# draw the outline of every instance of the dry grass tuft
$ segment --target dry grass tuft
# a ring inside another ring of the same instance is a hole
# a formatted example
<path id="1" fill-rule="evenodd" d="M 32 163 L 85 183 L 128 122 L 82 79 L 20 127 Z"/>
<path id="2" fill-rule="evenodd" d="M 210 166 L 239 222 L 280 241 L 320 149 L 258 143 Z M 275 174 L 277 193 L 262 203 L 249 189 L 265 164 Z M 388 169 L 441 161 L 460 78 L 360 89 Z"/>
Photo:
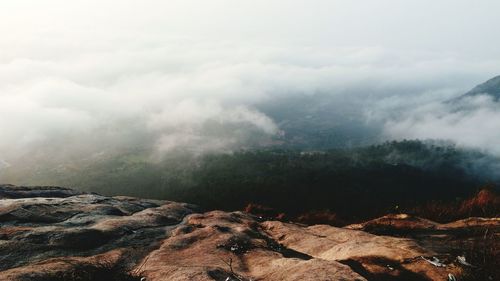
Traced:
<path id="1" fill-rule="evenodd" d="M 407 212 L 417 216 L 440 222 L 449 222 L 472 217 L 496 217 L 500 216 L 500 196 L 495 193 L 491 188 L 487 187 L 481 190 L 474 196 L 468 199 L 451 203 L 434 201 L 409 209 Z"/>

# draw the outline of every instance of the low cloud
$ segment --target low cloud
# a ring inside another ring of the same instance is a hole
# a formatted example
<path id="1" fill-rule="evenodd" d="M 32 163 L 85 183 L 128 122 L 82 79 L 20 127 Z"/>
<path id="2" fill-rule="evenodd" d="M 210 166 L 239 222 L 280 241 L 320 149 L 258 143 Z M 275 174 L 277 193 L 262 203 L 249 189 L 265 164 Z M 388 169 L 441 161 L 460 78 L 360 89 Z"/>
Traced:
<path id="1" fill-rule="evenodd" d="M 460 116 L 444 116 L 448 109 L 426 103 L 437 95 L 451 97 L 470 87 L 476 77 L 492 70 L 480 63 L 466 65 L 470 72 L 456 71 L 464 68 L 465 63 L 435 54 L 423 61 L 400 61 L 404 54 L 398 55 L 380 48 L 343 48 L 333 49 L 244 47 L 222 46 L 195 46 L 191 49 L 168 46 L 150 47 L 145 43 L 141 48 L 125 48 L 121 51 L 103 51 L 88 47 L 78 50 L 78 55 L 62 58 L 25 58 L 13 57 L 5 63 L 0 63 L 0 80 L 5 81 L 0 87 L 0 126 L 2 133 L 0 140 L 0 152 L 5 160 L 35 152 L 60 153 L 76 152 L 85 154 L 142 146 L 163 153 L 178 149 L 185 149 L 196 152 L 229 150 L 264 143 L 280 130 L 276 121 L 257 109 L 259 105 L 299 95 L 312 97 L 319 93 L 360 101 L 360 107 L 368 108 L 374 116 L 392 106 L 391 115 L 410 100 L 423 104 L 410 115 L 387 120 L 385 130 L 387 135 L 396 138 L 430 137 L 458 139 L 461 143 L 490 146 L 491 127 L 498 118 L 497 111 L 491 108 Z M 472 126 L 478 131 L 469 131 L 461 126 Z"/>
<path id="2" fill-rule="evenodd" d="M 500 134 L 498 127 L 500 123 L 500 109 L 497 103 L 490 96 L 482 95 L 462 99 L 458 101 L 438 102 L 433 102 L 415 107 L 411 109 L 407 107 L 405 112 L 398 117 L 393 117 L 386 121 L 384 128 L 385 135 L 391 139 L 399 139 L 403 138 L 414 139 L 431 139 L 450 140 L 459 145 L 487 151 L 500 155 L 500 149 L 498 145 Z"/>
<path id="3" fill-rule="evenodd" d="M 297 96 L 313 98 L 318 94 L 333 96 L 338 103 L 332 103 L 332 112 L 343 106 L 342 101 L 351 101 L 371 119 L 382 121 L 387 138 L 406 138 L 421 137 L 454 139 L 464 144 L 493 149 L 492 141 L 497 135 L 491 129 L 498 118 L 498 111 L 489 107 L 459 116 L 436 101 L 459 95 L 476 84 L 496 74 L 500 62 L 496 59 L 472 56 L 468 47 L 456 53 L 438 48 L 432 37 L 426 38 L 432 48 L 409 49 L 405 44 L 394 44 L 394 35 L 384 32 L 377 38 L 371 29 L 363 36 L 352 36 L 366 29 L 356 18 L 343 12 L 359 13 L 358 4 L 322 1 L 320 6 L 295 1 L 282 24 L 276 24 L 276 15 L 284 15 L 280 1 L 261 1 L 257 4 L 244 4 L 218 0 L 216 4 L 201 4 L 197 1 L 176 1 L 160 4 L 156 1 L 130 2 L 118 6 L 112 1 L 53 1 L 49 4 L 26 0 L 1 6 L 0 75 L 0 160 L 9 162 L 38 155 L 44 159 L 78 159 L 107 152 L 143 149 L 159 155 L 180 149 L 199 154 L 208 151 L 229 151 L 250 146 L 270 144 L 273 137 L 282 133 L 278 120 L 273 120 L 268 113 L 261 110 L 265 105 Z M 378 4 L 361 14 L 368 22 L 391 28 L 396 27 L 390 22 L 379 21 L 388 10 Z M 407 22 L 408 27 L 419 29 L 422 25 L 419 19 L 418 24 Z M 487 18 L 497 18 L 490 7 Z M 463 22 L 459 12 L 454 18 L 455 22 Z M 407 36 L 408 30 L 401 28 L 400 36 Z M 421 13 L 427 13 L 428 5 L 422 5 Z M 338 21 L 344 25 L 330 24 L 328 20 Z M 357 37 L 367 37 L 366 41 L 358 41 Z M 305 6 L 312 13 L 303 13 Z M 345 23 L 351 32 L 344 30 Z"/>

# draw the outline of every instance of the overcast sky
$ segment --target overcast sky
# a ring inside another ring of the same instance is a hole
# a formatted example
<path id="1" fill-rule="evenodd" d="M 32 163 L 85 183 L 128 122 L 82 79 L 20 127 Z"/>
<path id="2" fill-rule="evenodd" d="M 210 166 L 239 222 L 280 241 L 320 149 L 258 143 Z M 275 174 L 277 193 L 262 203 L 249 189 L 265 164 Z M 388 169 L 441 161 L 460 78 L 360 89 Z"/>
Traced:
<path id="1" fill-rule="evenodd" d="M 291 93 L 337 92 L 361 85 L 387 93 L 378 108 L 410 101 L 420 104 L 455 96 L 493 76 L 500 74 L 499 1 L 425 0 L 334 1 L 310 0 L 254 0 L 250 1 L 222 0 L 117 1 L 18 0 L 0 1 L 0 154 L 13 156 L 30 148 L 57 143 L 70 147 L 79 146 L 99 147 L 96 152 L 138 133 L 149 135 L 160 150 L 169 150 L 179 145 L 215 149 L 235 145 L 248 137 L 233 126 L 271 135 L 280 131 L 275 122 L 252 105 Z M 426 123 L 420 124 L 419 134 L 407 132 L 417 125 L 408 121 L 420 118 L 411 117 L 389 122 L 387 133 L 394 137 L 439 137 L 460 140 L 460 130 L 445 135 L 427 134 Z M 208 119 L 232 129 L 222 134 L 208 131 L 205 126 Z M 472 145 L 490 143 L 491 133 L 478 141 L 465 142 Z M 440 117 L 433 117 L 436 124 L 432 132 L 440 131 Z"/>
<path id="2" fill-rule="evenodd" d="M 490 58 L 498 55 L 500 40 L 498 30 L 500 2 L 493 0 L 468 1 L 464 0 L 412 0 L 408 1 L 390 0 L 371 1 L 351 0 L 347 1 L 323 0 L 304 1 L 292 0 L 283 1 L 269 0 L 240 1 L 222 0 L 201 1 L 185 0 L 154 1 L 150 0 L 136 1 L 127 0 L 119 2 L 102 0 L 72 1 L 53 1 L 20 0 L 16 1 L 2 1 L 0 8 L 2 39 L 2 48 L 18 46 L 25 48 L 24 43 L 38 43 L 34 48 L 52 44 L 47 40 L 54 40 L 58 43 L 65 42 L 67 47 L 78 45 L 99 45 L 98 42 L 87 42 L 87 40 L 118 40 L 112 47 L 119 49 L 121 44 L 130 45 L 139 45 L 148 37 L 155 37 L 156 41 L 186 39 L 211 43 L 224 41 L 239 44 L 251 43 L 261 46 L 282 46 L 287 47 L 291 45 L 331 47 L 378 47 L 399 50 L 403 49 L 420 52 L 439 51 L 467 58 Z"/>

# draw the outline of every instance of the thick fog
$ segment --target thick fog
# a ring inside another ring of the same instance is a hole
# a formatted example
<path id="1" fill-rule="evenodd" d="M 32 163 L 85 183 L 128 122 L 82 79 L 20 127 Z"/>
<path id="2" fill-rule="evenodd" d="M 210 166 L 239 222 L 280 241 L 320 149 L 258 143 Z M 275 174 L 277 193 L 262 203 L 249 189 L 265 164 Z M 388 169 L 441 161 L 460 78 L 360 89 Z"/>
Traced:
<path id="1" fill-rule="evenodd" d="M 126 151 L 132 149 L 151 149 L 152 154 L 161 155 L 179 148 L 197 154 L 209 151 L 227 151 L 255 145 L 262 146 L 273 144 L 275 139 L 287 134 L 281 122 L 263 109 L 267 105 L 298 96 L 313 100 L 320 95 L 333 97 L 328 109 L 332 113 L 341 110 L 346 101 L 353 102 L 366 122 L 380 129 L 380 139 L 446 139 L 465 145 L 500 153 L 496 142 L 500 137 L 500 108 L 485 96 L 469 100 L 472 105 L 463 111 L 445 102 L 464 93 L 474 86 L 500 73 L 500 39 L 498 35 L 500 2 L 496 1 L 392 1 L 154 1 L 21 1 L 0 2 L 0 169 L 22 159 L 38 156 L 53 159 L 91 157 L 112 151 Z"/>

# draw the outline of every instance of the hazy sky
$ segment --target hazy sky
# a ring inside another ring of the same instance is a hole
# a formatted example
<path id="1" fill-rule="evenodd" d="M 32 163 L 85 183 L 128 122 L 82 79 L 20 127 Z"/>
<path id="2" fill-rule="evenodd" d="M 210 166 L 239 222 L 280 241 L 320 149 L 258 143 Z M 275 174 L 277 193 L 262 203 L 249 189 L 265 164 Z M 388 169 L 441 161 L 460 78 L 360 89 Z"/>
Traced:
<path id="1" fill-rule="evenodd" d="M 188 0 L 150 1 L 82 1 L 29 1 L 21 0 L 17 1 L 2 1 L 0 8 L 2 39 L 2 48 L 16 46 L 26 48 L 23 44 L 36 43 L 34 49 L 47 47 L 64 42 L 66 48 L 91 45 L 118 49 L 131 45 L 140 45 L 149 41 L 163 42 L 171 39 L 182 45 L 181 38 L 198 42 L 213 43 L 255 44 L 261 46 L 268 46 L 364 47 L 374 47 L 421 52 L 442 52 L 462 58 L 491 58 L 499 55 L 498 14 L 500 3 L 494 0 L 467 1 L 463 0 L 412 0 L 408 1 L 390 0 L 370 1 L 350 0 L 346 1 L 324 0 L 303 1 L 291 0 L 284 1 L 268 0 L 240 1 L 222 0 L 200 1 Z M 88 42 L 88 40 L 104 40 L 107 42 Z"/>
<path id="2" fill-rule="evenodd" d="M 420 108 L 410 115 L 388 120 L 386 131 L 389 137 L 449 138 L 464 144 L 490 148 L 496 135 L 483 135 L 474 130 L 475 122 L 468 122 L 465 132 L 478 135 L 472 140 L 462 138 L 462 127 L 445 134 L 441 127 L 450 125 L 446 109 L 440 109 L 440 116 L 421 108 L 436 108 L 430 105 L 462 93 L 476 84 L 500 73 L 499 1 L 422 0 L 340 1 L 253 0 L 249 1 L 224 0 L 140 1 L 84 1 L 18 0 L 0 2 L 0 160 L 14 157 L 33 148 L 53 147 L 59 150 L 90 149 L 97 153 L 110 147 L 132 145 L 126 140 L 142 135 L 163 152 L 179 146 L 188 146 L 203 150 L 237 146 L 249 137 L 246 131 L 271 136 L 279 131 L 277 123 L 253 106 L 279 96 L 324 92 L 334 94 L 355 88 L 364 95 L 372 91 L 378 94 L 371 117 L 386 120 L 384 110 L 412 105 Z M 500 121 L 498 110 L 493 108 L 477 118 L 493 118 L 486 130 Z M 423 111 L 428 118 L 420 118 Z"/>

